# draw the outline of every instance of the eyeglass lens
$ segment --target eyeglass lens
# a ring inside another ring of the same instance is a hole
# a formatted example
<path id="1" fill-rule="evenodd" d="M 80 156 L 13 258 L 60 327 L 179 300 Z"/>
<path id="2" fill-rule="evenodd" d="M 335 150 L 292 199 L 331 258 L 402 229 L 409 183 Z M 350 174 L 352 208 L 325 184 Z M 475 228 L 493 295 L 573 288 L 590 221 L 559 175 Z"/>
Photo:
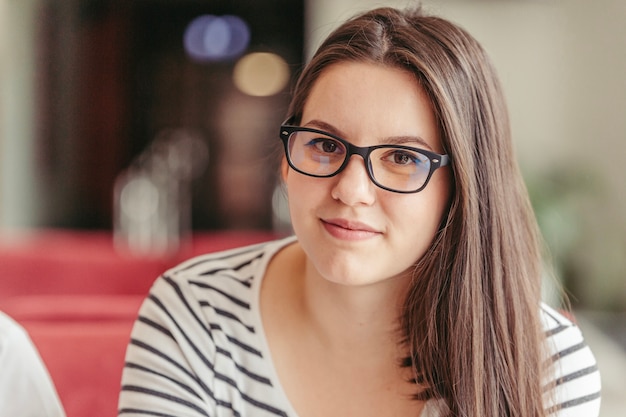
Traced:
<path id="1" fill-rule="evenodd" d="M 380 186 L 393 190 L 403 192 L 410 192 L 420 189 L 428 179 L 431 168 L 431 162 L 429 157 L 415 150 L 397 146 L 390 145 L 373 148 L 369 154 L 366 162 L 371 179 Z M 288 142 L 288 156 L 296 169 L 306 174 L 321 177 L 334 175 L 341 170 L 346 159 L 350 157 L 347 147 L 344 143 L 332 137 L 315 132 L 303 131 L 291 132 Z"/>

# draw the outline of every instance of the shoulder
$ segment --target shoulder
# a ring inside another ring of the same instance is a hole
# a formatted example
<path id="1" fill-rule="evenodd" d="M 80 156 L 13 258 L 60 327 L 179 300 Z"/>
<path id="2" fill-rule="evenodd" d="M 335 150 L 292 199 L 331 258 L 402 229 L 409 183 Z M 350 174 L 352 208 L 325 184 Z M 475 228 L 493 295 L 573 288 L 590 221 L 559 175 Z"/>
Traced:
<path id="1" fill-rule="evenodd" d="M 4 352 L 15 346 L 14 343 L 21 345 L 30 345 L 25 330 L 15 321 L 4 313 L 0 312 L 0 352 Z"/>
<path id="2" fill-rule="evenodd" d="M 0 360 L 3 366 L 4 371 L 8 365 L 16 370 L 23 369 L 25 376 L 27 372 L 43 370 L 43 365 L 39 358 L 37 350 L 30 338 L 27 332 L 20 324 L 4 313 L 0 312 Z"/>
<path id="3" fill-rule="evenodd" d="M 192 258 L 167 271 L 155 281 L 142 308 L 143 312 L 150 308 L 166 311 L 167 315 L 186 316 L 192 321 L 198 321 L 195 317 L 201 315 L 200 310 L 206 311 L 206 307 L 224 306 L 249 308 L 262 279 L 269 258 L 290 240 L 282 239 L 203 255 Z"/>
<path id="4" fill-rule="evenodd" d="M 272 409 L 273 391 L 270 379 L 271 371 L 264 355 L 256 295 L 269 257 L 291 240 L 286 239 L 200 256 L 189 260 L 166 272 L 156 281 L 139 312 L 127 351 L 119 408 L 141 410 L 144 414 L 181 415 L 183 409 L 191 412 L 180 404 L 193 404 L 199 415 L 224 415 L 267 415 L 257 413 L 262 409 Z"/>
<path id="5" fill-rule="evenodd" d="M 261 243 L 198 256 L 190 259 L 165 272 L 155 285 L 151 292 L 157 291 L 159 281 L 167 281 L 172 286 L 205 290 L 224 290 L 230 288 L 239 293 L 243 293 L 253 288 L 254 284 L 258 284 L 263 277 L 269 259 L 281 248 L 294 239 L 290 238 Z"/>
<path id="6" fill-rule="evenodd" d="M 133 333 L 139 339 L 145 340 L 147 344 L 153 344 L 154 340 L 164 339 L 176 350 L 193 341 L 209 348 L 208 354 L 214 354 L 221 339 L 215 339 L 216 334 L 222 334 L 226 326 L 231 327 L 249 329 L 257 318 L 256 306 L 257 296 L 268 260 L 276 251 L 289 242 L 289 238 L 203 255 L 190 259 L 167 271 L 155 281 L 140 309 Z"/>
<path id="7" fill-rule="evenodd" d="M 0 403 L 0 415 L 29 415 L 52 416 L 65 416 L 63 408 L 57 395 L 55 387 L 39 354 L 36 347 L 31 340 L 27 332 L 21 325 L 5 314 L 0 311 L 0 365 L 3 372 L 0 376 L 0 398 L 4 398 Z M 10 396 L 2 397 L 10 392 Z"/>
<path id="8" fill-rule="evenodd" d="M 595 358 L 580 329 L 570 318 L 545 304 L 541 304 L 541 319 L 547 342 L 550 357 L 552 381 L 546 381 L 555 385 L 554 394 L 549 403 L 559 408 L 558 417 L 595 416 L 599 415 L 601 385 L 599 372 Z"/>
<path id="9" fill-rule="evenodd" d="M 239 271 L 248 272 L 254 269 L 264 257 L 271 256 L 296 238 L 292 236 L 283 239 L 260 243 L 217 252 L 200 255 L 183 262 L 165 273 L 170 276 L 179 275 L 190 276 L 188 275 L 205 276 L 221 275 L 219 273 L 238 273 Z"/>

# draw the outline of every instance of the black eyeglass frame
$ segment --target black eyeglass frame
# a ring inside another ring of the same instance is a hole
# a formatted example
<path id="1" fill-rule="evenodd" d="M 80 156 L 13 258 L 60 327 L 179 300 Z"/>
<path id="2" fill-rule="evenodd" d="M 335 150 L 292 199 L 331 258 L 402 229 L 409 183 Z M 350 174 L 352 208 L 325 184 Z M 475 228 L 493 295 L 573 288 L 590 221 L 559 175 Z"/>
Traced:
<path id="1" fill-rule="evenodd" d="M 424 149 L 402 145 L 390 145 L 384 144 L 365 147 L 356 146 L 344 139 L 333 134 L 317 129 L 286 124 L 282 124 L 280 128 L 280 137 L 283 143 L 287 161 L 290 167 L 301 174 L 318 178 L 327 178 L 335 176 L 344 170 L 350 160 L 352 155 L 360 155 L 364 160 L 368 175 L 371 181 L 378 187 L 391 192 L 406 194 L 412 194 L 422 191 L 428 184 L 433 174 L 437 169 L 450 164 L 451 158 L 446 154 L 440 154 Z M 422 186 L 415 190 L 403 191 L 390 188 L 381 184 L 375 179 L 371 163 L 370 156 L 371 152 L 381 148 L 402 149 L 419 153 L 425 156 L 430 160 L 430 166 L 429 173 Z M 347 151 L 344 161 L 336 171 L 330 174 L 321 175 L 313 174 L 303 171 L 295 166 L 291 159 L 289 148 L 289 139 L 292 134 L 301 131 L 315 133 L 330 137 L 338 141 L 344 145 Z"/>

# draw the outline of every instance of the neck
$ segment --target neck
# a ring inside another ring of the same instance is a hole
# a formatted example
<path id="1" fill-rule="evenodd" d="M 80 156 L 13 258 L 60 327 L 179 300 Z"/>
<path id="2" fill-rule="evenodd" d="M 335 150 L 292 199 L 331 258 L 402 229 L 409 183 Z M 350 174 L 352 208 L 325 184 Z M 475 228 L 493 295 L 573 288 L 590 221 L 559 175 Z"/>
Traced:
<path id="1" fill-rule="evenodd" d="M 342 285 L 324 279 L 310 262 L 305 262 L 300 289 L 303 318 L 311 324 L 310 328 L 318 339 L 332 349 L 346 349 L 351 350 L 357 348 L 362 351 L 365 346 L 371 346 L 380 351 L 381 341 L 388 342 L 388 348 L 397 349 L 402 338 L 399 325 L 399 319 L 406 291 L 410 278 L 406 276 L 390 278 L 374 284 L 362 285 Z"/>
<path id="2" fill-rule="evenodd" d="M 406 354 L 399 329 L 399 315 L 408 279 L 390 279 L 368 286 L 340 285 L 323 278 L 309 263 L 296 242 L 280 251 L 269 264 L 261 290 L 261 304 L 264 329 L 279 377 L 294 407 L 308 415 L 398 415 L 419 414 L 422 404 L 411 400 L 417 386 L 407 382 L 413 378 L 412 370 L 401 367 L 399 362 Z"/>

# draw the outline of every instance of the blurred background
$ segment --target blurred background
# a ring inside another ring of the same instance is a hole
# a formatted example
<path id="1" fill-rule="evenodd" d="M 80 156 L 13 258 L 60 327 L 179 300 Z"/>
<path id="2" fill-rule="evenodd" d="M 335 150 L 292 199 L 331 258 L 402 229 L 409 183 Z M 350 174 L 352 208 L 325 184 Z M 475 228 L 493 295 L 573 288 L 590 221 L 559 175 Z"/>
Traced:
<path id="1" fill-rule="evenodd" d="M 285 230 L 284 204 L 276 187 L 278 127 L 286 113 L 290 88 L 299 70 L 325 35 L 344 19 L 365 8 L 382 5 L 405 6 L 411 1 L 323 0 L 0 0 L 0 234 L 10 236 L 14 231 L 49 229 L 114 232 L 116 238 L 136 247 L 164 250 L 184 234 L 225 230 Z M 515 144 L 542 231 L 549 249 L 554 276 L 565 288 L 581 321 L 612 362 L 602 377 L 626 369 L 621 358 L 626 345 L 626 180 L 623 168 L 626 151 L 626 1 L 611 0 L 425 0 L 425 8 L 463 25 L 483 43 L 498 68 L 509 104 Z M 553 297 L 551 286 L 547 285 L 547 297 Z"/>

